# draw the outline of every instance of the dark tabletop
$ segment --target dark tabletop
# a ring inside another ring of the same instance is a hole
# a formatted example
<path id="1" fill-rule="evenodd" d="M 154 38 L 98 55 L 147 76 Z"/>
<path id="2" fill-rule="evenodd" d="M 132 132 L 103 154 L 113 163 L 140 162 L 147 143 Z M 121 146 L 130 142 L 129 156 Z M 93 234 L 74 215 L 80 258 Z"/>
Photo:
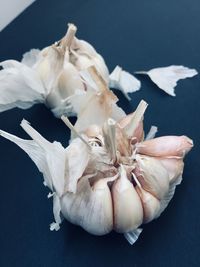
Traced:
<path id="1" fill-rule="evenodd" d="M 160 91 L 147 77 L 140 77 L 142 82 L 142 90 L 132 95 L 131 104 L 119 93 L 120 105 L 128 112 L 132 111 L 143 97 L 149 104 L 145 117 L 145 127 L 146 131 L 152 124 L 159 126 L 159 135 L 179 135 L 186 134 L 194 140 L 195 146 L 191 153 L 186 157 L 183 183 L 177 189 L 174 198 L 161 217 L 145 226 L 144 230 L 136 244 L 131 247 L 121 234 L 114 233 L 101 237 L 92 236 L 80 228 L 65 221 L 59 232 L 49 232 L 49 224 L 53 221 L 52 208 L 52 200 L 47 199 L 48 190 L 42 184 L 43 179 L 34 164 L 25 153 L 12 143 L 0 138 L 0 263 L 0 267 L 35 267 L 46 266 L 51 267 L 96 266 L 135 266 L 139 267 L 152 266 L 200 266 L 200 179 L 199 175 L 200 161 L 199 137 L 200 133 L 200 77 L 180 81 L 176 89 L 177 97 L 173 98 Z M 57 40 L 65 33 L 68 22 L 74 22 L 78 27 L 78 37 L 89 41 L 104 57 L 110 70 L 118 64 L 131 72 L 176 64 L 180 64 L 200 70 L 200 0 L 150 0 L 134 0 L 64 1 L 38 0 L 0 33 L 0 61 L 7 59 L 20 59 L 22 54 L 31 48 L 42 48 Z M 56 140 L 68 145 L 69 131 L 62 122 L 52 116 L 50 111 L 42 105 L 38 105 L 28 110 L 22 110 L 16 109 L 0 114 L 0 128 L 24 138 L 27 136 L 19 125 L 22 118 L 27 119 L 46 138 L 51 141 Z"/>

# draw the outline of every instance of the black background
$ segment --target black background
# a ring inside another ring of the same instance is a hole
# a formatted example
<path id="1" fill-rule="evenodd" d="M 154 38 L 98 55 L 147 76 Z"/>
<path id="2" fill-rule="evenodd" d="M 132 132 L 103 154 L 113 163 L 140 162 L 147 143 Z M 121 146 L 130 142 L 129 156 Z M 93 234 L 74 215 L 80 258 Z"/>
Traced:
<path id="1" fill-rule="evenodd" d="M 176 89 L 177 97 L 173 98 L 165 94 L 149 81 L 148 77 L 140 77 L 142 82 L 142 90 L 132 95 L 131 104 L 119 93 L 120 105 L 128 112 L 132 111 L 143 97 L 150 104 L 145 117 L 145 127 L 146 131 L 152 124 L 159 126 L 159 135 L 173 134 L 178 135 L 185 134 L 194 139 L 195 147 L 186 159 L 184 178 L 168 208 L 159 219 L 145 226 L 144 230 L 136 244 L 131 247 L 122 235 L 113 233 L 102 237 L 96 237 L 89 234 L 80 228 L 65 221 L 59 232 L 49 232 L 49 224 L 53 221 L 52 208 L 52 200 L 47 199 L 48 190 L 43 187 L 41 175 L 33 163 L 22 150 L 4 139 L 0 139 L 0 267 L 21 266 L 46 266 L 50 267 L 77 266 L 200 266 L 200 209 L 199 144 L 200 128 L 199 123 L 200 105 L 200 79 L 198 75 L 194 78 L 180 81 Z M 167 66 L 173 64 L 180 64 L 200 70 L 200 0 L 182 1 L 147 0 L 87 1 L 63 1 L 38 0 L 4 30 L 0 34 L 0 60 L 11 59 L 20 60 L 23 53 L 31 48 L 42 48 L 57 40 L 65 33 L 68 22 L 74 22 L 78 27 L 78 37 L 89 41 L 104 57 L 110 70 L 118 64 L 131 72 L 138 70 L 148 70 L 155 67 Z M 69 137 L 69 131 L 62 122 L 54 118 L 50 111 L 42 105 L 38 105 L 28 110 L 22 110 L 16 109 L 0 114 L 0 128 L 23 138 L 27 137 L 19 125 L 22 118 L 27 119 L 48 140 L 57 140 L 67 145 Z"/>

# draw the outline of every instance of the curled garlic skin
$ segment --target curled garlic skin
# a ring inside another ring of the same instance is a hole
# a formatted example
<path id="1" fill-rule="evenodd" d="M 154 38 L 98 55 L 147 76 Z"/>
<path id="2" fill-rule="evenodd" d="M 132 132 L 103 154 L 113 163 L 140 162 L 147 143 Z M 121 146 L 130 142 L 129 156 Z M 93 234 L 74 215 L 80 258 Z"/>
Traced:
<path id="1" fill-rule="evenodd" d="M 173 196 L 176 186 L 180 183 L 183 170 L 183 159 L 192 147 L 192 140 L 185 136 L 170 136 L 154 138 L 143 142 L 143 138 L 138 138 L 136 129 L 140 129 L 139 133 L 143 132 L 143 116 L 147 105 L 145 101 L 141 101 L 135 112 L 117 121 L 110 118 L 104 122 L 102 126 L 93 124 L 79 134 L 76 129 L 67 118 L 61 117 L 66 124 L 76 135 L 67 148 L 62 147 L 60 143 L 56 142 L 50 143 L 34 130 L 28 122 L 23 120 L 21 126 L 31 136 L 33 140 L 24 140 L 0 130 L 0 135 L 17 144 L 30 156 L 44 176 L 45 183 L 53 193 L 54 213 L 55 223 L 51 224 L 51 230 L 58 230 L 61 222 L 61 215 L 72 223 L 80 226 L 91 234 L 98 235 L 105 235 L 113 230 L 123 234 L 132 245 L 136 241 L 141 231 L 140 226 L 159 217 Z"/>

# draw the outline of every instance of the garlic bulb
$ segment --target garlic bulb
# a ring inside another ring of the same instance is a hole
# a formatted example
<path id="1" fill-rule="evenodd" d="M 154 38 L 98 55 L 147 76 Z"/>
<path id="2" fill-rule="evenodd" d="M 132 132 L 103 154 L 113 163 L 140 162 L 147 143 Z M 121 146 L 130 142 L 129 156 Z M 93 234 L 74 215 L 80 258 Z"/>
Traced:
<path id="1" fill-rule="evenodd" d="M 8 60 L 0 63 L 3 68 L 0 72 L 0 112 L 16 107 L 26 109 L 37 103 L 45 103 L 46 106 L 50 108 L 56 117 L 60 117 L 63 115 L 71 116 L 72 115 L 76 115 L 71 99 L 80 94 L 84 94 L 88 89 L 88 85 L 83 78 L 81 72 L 92 66 L 94 66 L 108 87 L 110 81 L 109 72 L 102 56 L 87 42 L 79 39 L 75 36 L 77 29 L 75 25 L 69 24 L 67 34 L 59 41 L 41 50 L 33 49 L 23 55 L 22 61 Z M 125 90 L 125 94 L 134 91 L 136 78 L 126 72 L 122 72 L 120 79 L 116 84 L 116 89 Z M 129 84 L 127 89 L 127 83 Z"/>
<path id="2" fill-rule="evenodd" d="M 58 230 L 61 222 L 61 215 L 69 221 L 80 226 L 90 233 L 97 235 L 104 235 L 113 230 L 123 234 L 129 243 L 133 244 L 137 239 L 142 231 L 140 226 L 157 218 L 164 211 L 174 194 L 176 185 L 180 183 L 183 170 L 183 159 L 185 155 L 192 147 L 192 142 L 189 138 L 173 136 L 155 138 L 150 140 L 143 141 L 143 117 L 148 104 L 142 99 L 135 112 L 118 119 L 108 118 L 112 113 L 102 116 L 104 109 L 100 115 L 101 119 L 97 119 L 97 123 L 88 124 L 80 130 L 71 124 L 67 117 L 61 116 L 63 120 L 73 133 L 73 137 L 68 147 L 64 148 L 60 143 L 56 142 L 51 143 L 41 136 L 27 121 L 23 120 L 21 126 L 33 140 L 24 140 L 0 130 L 1 136 L 15 143 L 25 151 L 32 159 L 44 176 L 45 184 L 51 190 L 53 197 L 53 210 L 55 222 L 50 225 L 50 230 Z M 114 96 L 106 88 L 104 82 L 100 81 L 97 73 L 94 68 L 89 68 L 95 81 L 101 89 L 101 97 L 105 99 Z"/>

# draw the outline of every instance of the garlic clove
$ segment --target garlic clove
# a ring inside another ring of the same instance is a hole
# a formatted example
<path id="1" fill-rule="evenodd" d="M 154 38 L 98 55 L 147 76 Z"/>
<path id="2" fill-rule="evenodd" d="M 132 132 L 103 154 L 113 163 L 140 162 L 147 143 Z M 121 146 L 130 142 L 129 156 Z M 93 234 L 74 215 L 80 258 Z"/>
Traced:
<path id="1" fill-rule="evenodd" d="M 70 63 L 65 63 L 64 69 L 63 70 L 60 74 L 58 78 L 58 84 L 57 84 L 60 95 L 62 98 L 63 99 L 64 99 L 69 96 L 74 94 L 76 90 L 83 90 L 84 92 L 85 88 L 84 85 L 81 79 L 80 75 L 74 66 Z"/>
<path id="2" fill-rule="evenodd" d="M 113 210 L 111 194 L 110 190 L 107 183 L 113 181 L 117 178 L 116 176 L 109 178 L 100 179 L 99 181 L 95 182 L 93 186 L 91 187 L 87 177 L 91 178 L 92 175 L 83 177 L 79 180 L 76 194 L 71 193 L 67 193 L 62 197 L 61 202 L 61 210 L 64 217 L 71 222 L 80 226 L 90 233 L 96 235 L 103 235 L 109 233 L 113 228 Z"/>
<path id="3" fill-rule="evenodd" d="M 91 44 L 84 40 L 81 40 L 76 37 L 75 37 L 71 46 L 71 50 L 72 49 L 79 52 L 79 53 L 84 54 L 85 54 L 91 57 L 95 57 L 97 55 L 97 51 L 95 49 Z"/>
<path id="4" fill-rule="evenodd" d="M 144 135 L 143 130 L 143 125 L 142 120 L 143 122 L 143 116 L 148 105 L 144 100 L 141 100 L 137 108 L 134 113 L 130 114 L 119 121 L 119 125 L 122 127 L 126 134 L 128 138 L 134 138 L 134 137 L 138 140 L 136 141 L 141 141 L 141 138 L 142 140 Z"/>
<path id="5" fill-rule="evenodd" d="M 120 176 L 114 183 L 112 187 L 112 194 L 114 209 L 114 230 L 120 233 L 124 233 L 129 232 L 138 228 L 138 226 L 142 224 L 143 218 L 143 211 L 141 202 L 139 197 L 133 185 L 128 179 L 126 173 L 125 168 L 121 164 L 120 171 Z"/>
<path id="6" fill-rule="evenodd" d="M 136 156 L 136 160 L 137 164 L 134 173 L 136 176 L 143 189 L 149 192 L 156 197 L 156 198 L 161 199 L 167 194 L 169 187 L 169 178 L 168 173 L 167 171 L 159 161 L 158 159 L 137 154 Z"/>
<path id="7" fill-rule="evenodd" d="M 84 91 L 85 89 L 84 85 L 78 72 L 74 66 L 70 63 L 65 63 L 65 67 L 64 68 L 60 73 L 57 79 L 57 83 L 54 86 L 49 94 L 47 95 L 46 100 L 46 105 L 53 110 L 55 108 L 62 108 L 62 105 L 67 108 L 67 103 L 63 102 L 68 99 L 70 99 L 69 100 L 77 94 L 76 92 L 80 91 Z M 61 116 L 56 116 L 59 117 Z"/>
<path id="8" fill-rule="evenodd" d="M 83 40 L 79 40 L 76 38 L 74 38 L 74 41 L 71 47 L 72 50 L 72 54 L 75 50 L 76 51 L 74 54 L 76 61 L 75 59 L 75 64 L 78 68 L 79 70 L 83 70 L 87 68 L 92 65 L 96 66 L 95 67 L 106 82 L 108 83 L 109 77 L 109 72 L 104 60 L 102 56 L 99 54 L 97 52 L 92 45 L 87 42 Z"/>
<path id="9" fill-rule="evenodd" d="M 144 211 L 143 218 L 143 223 L 147 223 L 151 221 L 157 217 L 159 213 L 161 205 L 160 206 L 160 201 L 155 197 L 147 191 L 143 190 L 141 186 L 137 185 L 135 189 L 140 197 L 143 207 L 143 213 Z"/>
<path id="10" fill-rule="evenodd" d="M 98 55 L 92 59 L 93 65 L 96 66 L 96 67 L 98 71 L 106 82 L 108 85 L 109 79 L 109 72 L 107 67 L 103 58 L 100 54 L 96 54 Z"/>
<path id="11" fill-rule="evenodd" d="M 143 126 L 143 121 L 140 121 L 138 126 L 137 127 L 134 131 L 134 132 L 131 133 L 131 136 L 136 138 L 138 142 L 142 141 L 144 135 Z M 132 118 L 133 118 L 134 114 L 134 112 L 132 113 L 127 115 L 119 121 L 118 122 L 119 126 L 123 129 L 130 123 Z"/>
<path id="12" fill-rule="evenodd" d="M 64 57 L 62 53 L 57 49 L 51 46 L 42 50 L 40 53 L 41 54 L 38 61 L 34 66 L 34 69 L 38 74 L 46 89 L 46 94 L 49 94 L 56 83 L 58 75 L 59 75 L 63 68 L 64 61 Z"/>
<path id="13" fill-rule="evenodd" d="M 186 136 L 165 136 L 161 137 L 158 137 L 151 140 L 148 140 L 143 142 L 138 145 L 137 149 L 138 153 L 151 156 L 159 157 L 176 156 L 183 157 L 190 151 L 193 146 L 193 141 Z"/>
<path id="14" fill-rule="evenodd" d="M 168 172 L 170 183 L 174 183 L 183 173 L 184 163 L 182 159 L 180 158 L 159 158 L 160 163 L 163 165 Z"/>
<path id="15" fill-rule="evenodd" d="M 88 81 L 89 87 L 86 93 L 80 96 L 80 98 L 77 103 L 77 98 L 72 100 L 72 104 L 75 109 L 78 118 L 76 122 L 75 127 L 78 132 L 83 132 L 91 125 L 95 124 L 99 126 L 103 126 L 104 122 L 109 118 L 111 118 L 117 121 L 118 120 L 125 116 L 125 112 L 117 106 L 116 102 L 118 101 L 117 97 L 110 91 L 105 82 L 101 76 L 97 71 L 95 67 L 90 67 L 88 70 L 88 76 L 92 78 L 89 79 L 95 81 L 96 88 L 91 88 L 91 81 Z"/>

